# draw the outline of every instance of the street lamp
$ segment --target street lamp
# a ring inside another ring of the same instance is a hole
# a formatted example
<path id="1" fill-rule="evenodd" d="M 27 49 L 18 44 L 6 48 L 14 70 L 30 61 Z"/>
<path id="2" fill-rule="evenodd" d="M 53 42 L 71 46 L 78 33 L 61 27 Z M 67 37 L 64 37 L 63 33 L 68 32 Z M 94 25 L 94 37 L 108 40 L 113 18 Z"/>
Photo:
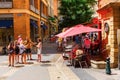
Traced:
<path id="1" fill-rule="evenodd" d="M 41 37 L 42 43 L 43 41 L 43 31 L 41 28 Z M 44 24 L 44 22 L 42 21 L 40 21 L 40 26 L 42 29 L 42 27 Z"/>

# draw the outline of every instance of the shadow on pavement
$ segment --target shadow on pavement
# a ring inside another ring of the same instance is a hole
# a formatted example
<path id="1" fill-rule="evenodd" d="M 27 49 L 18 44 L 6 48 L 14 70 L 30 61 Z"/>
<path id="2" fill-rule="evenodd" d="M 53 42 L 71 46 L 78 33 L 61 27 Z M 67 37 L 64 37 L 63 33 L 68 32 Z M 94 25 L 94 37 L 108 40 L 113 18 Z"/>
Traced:
<path id="1" fill-rule="evenodd" d="M 39 65 L 45 67 L 52 66 L 52 64 L 44 63 L 45 64 L 41 64 Z"/>
<path id="2" fill-rule="evenodd" d="M 14 66 L 16 68 L 20 68 L 25 66 L 23 65 L 18 65 Z"/>
<path id="3" fill-rule="evenodd" d="M 45 61 L 40 61 L 43 63 L 50 63 L 52 61 L 47 61 L 49 60 Z"/>

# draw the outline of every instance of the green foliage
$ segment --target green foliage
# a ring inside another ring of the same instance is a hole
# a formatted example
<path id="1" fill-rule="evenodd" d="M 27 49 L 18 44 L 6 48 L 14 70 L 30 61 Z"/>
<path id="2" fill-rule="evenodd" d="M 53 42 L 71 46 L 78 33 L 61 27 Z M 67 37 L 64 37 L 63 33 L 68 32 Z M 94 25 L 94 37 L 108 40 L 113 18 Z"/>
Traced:
<path id="1" fill-rule="evenodd" d="M 94 13 L 92 9 L 92 6 L 97 2 L 94 0 L 60 0 L 61 7 L 60 5 L 59 10 L 60 10 L 59 14 L 62 15 L 63 19 L 64 20 L 60 23 L 60 27 L 70 27 L 74 25 L 86 22 L 90 20 L 93 13 Z"/>

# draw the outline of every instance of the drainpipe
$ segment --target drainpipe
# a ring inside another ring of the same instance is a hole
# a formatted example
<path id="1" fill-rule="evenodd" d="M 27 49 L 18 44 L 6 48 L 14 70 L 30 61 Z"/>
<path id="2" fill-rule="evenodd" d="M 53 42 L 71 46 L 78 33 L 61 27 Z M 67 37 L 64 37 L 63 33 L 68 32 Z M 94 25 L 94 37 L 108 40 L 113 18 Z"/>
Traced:
<path id="1" fill-rule="evenodd" d="M 41 27 L 41 2 L 43 1 L 40 0 L 40 29 Z M 41 30 L 41 39 L 43 43 L 43 40 L 42 29 Z"/>

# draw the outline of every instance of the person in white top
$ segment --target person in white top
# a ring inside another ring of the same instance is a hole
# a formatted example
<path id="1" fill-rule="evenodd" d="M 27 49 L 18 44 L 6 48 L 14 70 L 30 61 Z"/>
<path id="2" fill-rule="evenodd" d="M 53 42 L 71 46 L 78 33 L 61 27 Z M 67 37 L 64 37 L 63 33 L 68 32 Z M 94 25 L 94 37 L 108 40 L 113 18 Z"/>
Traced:
<path id="1" fill-rule="evenodd" d="M 37 53 L 38 57 L 37 61 L 40 62 L 41 62 L 41 57 L 42 47 L 42 43 L 40 38 L 38 38 L 38 44 L 36 45 L 37 49 Z"/>

